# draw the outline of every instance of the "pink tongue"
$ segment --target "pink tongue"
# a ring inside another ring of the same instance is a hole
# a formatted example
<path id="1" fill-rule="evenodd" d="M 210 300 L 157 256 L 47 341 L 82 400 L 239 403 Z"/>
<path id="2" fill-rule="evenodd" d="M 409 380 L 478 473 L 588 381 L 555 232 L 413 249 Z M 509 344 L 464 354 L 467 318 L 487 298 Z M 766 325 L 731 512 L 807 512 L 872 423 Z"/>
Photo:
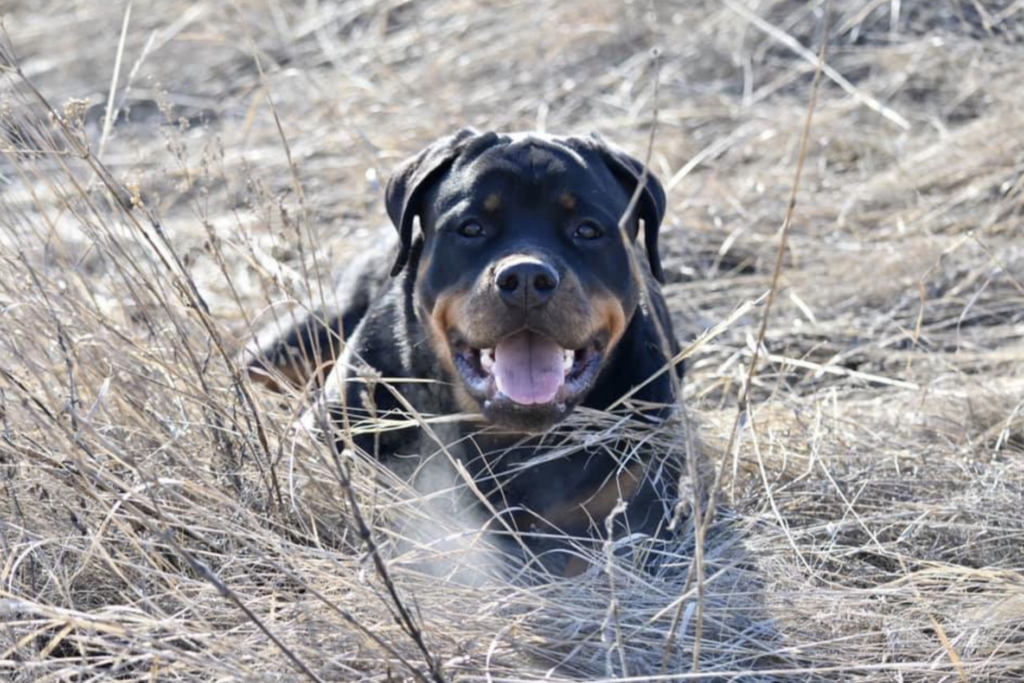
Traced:
<path id="1" fill-rule="evenodd" d="M 494 363 L 492 369 L 498 390 L 516 403 L 524 405 L 549 403 L 553 400 L 560 387 L 564 384 L 563 349 L 547 337 L 524 330 L 499 342 L 494 351 Z"/>

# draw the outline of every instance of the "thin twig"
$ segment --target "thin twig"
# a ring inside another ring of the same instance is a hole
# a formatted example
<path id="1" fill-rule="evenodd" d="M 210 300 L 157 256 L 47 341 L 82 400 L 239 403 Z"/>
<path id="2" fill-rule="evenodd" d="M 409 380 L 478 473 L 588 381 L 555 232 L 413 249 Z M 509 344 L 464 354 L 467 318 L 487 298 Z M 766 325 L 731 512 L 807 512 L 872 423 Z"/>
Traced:
<path id="1" fill-rule="evenodd" d="M 128 0 L 125 9 L 123 20 L 108 97 L 101 136 L 98 146 L 97 156 L 102 159 L 105 148 L 117 112 L 114 107 L 122 59 L 125 47 L 133 0 Z"/>

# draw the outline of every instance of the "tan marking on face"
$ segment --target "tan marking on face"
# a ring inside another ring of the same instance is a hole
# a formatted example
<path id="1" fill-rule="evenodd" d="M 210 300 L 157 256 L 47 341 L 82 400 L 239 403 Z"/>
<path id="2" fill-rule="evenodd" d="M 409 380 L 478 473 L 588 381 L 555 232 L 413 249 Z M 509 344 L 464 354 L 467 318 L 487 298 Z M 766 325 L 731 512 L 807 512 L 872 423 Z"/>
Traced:
<path id="1" fill-rule="evenodd" d="M 456 403 L 462 412 L 474 414 L 480 413 L 481 407 L 477 400 L 472 397 L 461 383 L 456 383 L 453 388 L 453 392 Z"/>
<path id="2" fill-rule="evenodd" d="M 480 405 L 468 392 L 459 379 L 458 371 L 454 364 L 451 348 L 449 342 L 449 333 L 453 312 L 460 307 L 462 296 L 442 296 L 438 300 L 430 317 L 429 334 L 429 341 L 435 353 L 451 376 L 455 380 L 452 387 L 455 401 L 463 413 L 480 413 Z"/>
<path id="3" fill-rule="evenodd" d="M 464 413 L 480 413 L 480 405 L 470 395 L 458 379 L 458 371 L 455 367 L 449 342 L 451 330 L 455 320 L 465 317 L 467 294 L 462 292 L 450 292 L 441 294 L 435 302 L 433 309 L 427 313 L 428 342 L 444 367 L 455 381 L 453 385 L 453 393 L 456 403 Z M 421 283 L 431 265 L 432 256 L 424 255 L 420 262 L 417 285 L 417 289 L 423 287 Z"/>
<path id="4" fill-rule="evenodd" d="M 606 358 L 610 357 L 612 351 L 621 339 L 626 329 L 628 322 L 626 312 L 618 298 L 610 295 L 603 295 L 592 298 L 592 330 L 606 330 L 608 334 L 608 341 L 604 353 Z"/>
<path id="5" fill-rule="evenodd" d="M 571 194 L 567 192 L 561 194 L 560 199 L 560 203 L 563 208 L 568 211 L 572 211 L 576 208 L 577 204 L 577 199 Z"/>
<path id="6" fill-rule="evenodd" d="M 502 201 L 500 193 L 496 192 L 491 192 L 486 198 L 483 205 L 485 210 L 490 213 L 497 212 L 501 207 Z"/>
<path id="7" fill-rule="evenodd" d="M 448 314 L 447 308 L 452 303 L 443 295 L 436 301 L 433 309 L 425 312 L 427 320 L 428 341 L 437 356 L 444 362 L 450 363 L 450 351 L 447 341 L 447 333 L 445 325 Z M 415 291 L 420 292 L 423 287 L 422 282 L 431 266 L 432 256 L 426 252 L 421 258 L 419 263 Z"/>
<path id="8" fill-rule="evenodd" d="M 454 365 L 451 348 L 449 342 L 449 333 L 453 320 L 458 317 L 458 310 L 462 305 L 464 297 L 458 294 L 448 293 L 439 296 L 428 318 L 428 340 L 435 353 L 445 367 L 453 377 L 457 377 L 457 370 Z"/>

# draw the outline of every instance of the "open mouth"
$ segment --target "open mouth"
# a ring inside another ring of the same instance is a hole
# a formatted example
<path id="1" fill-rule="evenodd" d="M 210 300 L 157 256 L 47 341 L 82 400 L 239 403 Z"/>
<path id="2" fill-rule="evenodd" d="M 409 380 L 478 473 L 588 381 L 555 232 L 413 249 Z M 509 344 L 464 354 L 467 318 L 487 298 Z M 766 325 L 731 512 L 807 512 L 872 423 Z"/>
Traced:
<path id="1" fill-rule="evenodd" d="M 598 372 L 601 359 L 601 345 L 596 339 L 579 349 L 566 349 L 544 335 L 528 330 L 522 330 L 506 337 L 490 348 L 475 348 L 460 342 L 453 344 L 454 362 L 472 396 L 486 403 L 509 403 L 519 406 L 549 406 L 563 410 L 590 389 Z"/>

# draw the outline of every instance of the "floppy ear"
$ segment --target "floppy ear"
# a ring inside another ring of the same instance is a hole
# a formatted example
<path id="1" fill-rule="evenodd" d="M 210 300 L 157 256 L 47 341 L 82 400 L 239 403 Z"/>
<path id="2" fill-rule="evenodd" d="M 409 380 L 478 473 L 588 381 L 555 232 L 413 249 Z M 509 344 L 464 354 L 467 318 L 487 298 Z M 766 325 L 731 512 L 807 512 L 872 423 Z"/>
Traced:
<path id="1" fill-rule="evenodd" d="M 658 282 L 664 283 L 664 276 L 658 248 L 658 239 L 660 227 L 666 208 L 666 194 L 658 179 L 649 168 L 637 206 L 638 217 L 644 221 L 644 244 L 652 274 Z M 591 139 L 610 170 L 629 192 L 631 197 L 644 175 L 644 163 L 606 141 L 599 134 L 593 133 Z"/>
<path id="2" fill-rule="evenodd" d="M 422 211 L 421 201 L 425 190 L 449 168 L 464 146 L 467 140 L 477 135 L 476 130 L 465 128 L 452 135 L 439 139 L 415 156 L 405 161 L 393 172 L 386 187 L 385 198 L 387 212 L 399 235 L 399 250 L 390 275 L 397 276 L 407 263 L 413 240 L 413 221 Z"/>

